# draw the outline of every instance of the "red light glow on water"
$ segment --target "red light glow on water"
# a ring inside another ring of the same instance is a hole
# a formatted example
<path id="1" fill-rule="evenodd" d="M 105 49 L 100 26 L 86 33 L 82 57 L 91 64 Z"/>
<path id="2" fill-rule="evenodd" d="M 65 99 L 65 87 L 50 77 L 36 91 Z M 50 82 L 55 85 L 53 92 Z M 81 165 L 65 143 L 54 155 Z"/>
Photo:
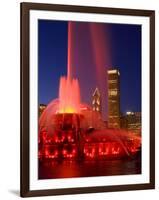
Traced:
<path id="1" fill-rule="evenodd" d="M 69 130 L 54 131 L 54 133 L 52 136 L 46 135 L 45 131 L 41 133 L 39 142 L 43 147 L 39 152 L 39 158 L 50 159 L 77 159 L 81 158 L 86 159 L 108 159 L 134 156 L 138 152 L 140 152 L 141 142 L 141 136 L 135 136 L 134 133 L 121 130 L 108 130 L 94 131 L 90 134 L 83 132 L 81 136 L 77 136 L 75 131 L 72 128 L 72 134 L 69 128 Z M 80 141 L 79 141 L 78 137 L 81 137 Z"/>
<path id="2" fill-rule="evenodd" d="M 72 26 L 70 21 L 68 24 L 68 53 L 67 72 L 67 77 L 62 77 L 60 78 L 59 97 L 59 108 L 58 113 L 80 113 L 80 89 L 78 80 L 74 78 L 72 78 L 72 64 L 71 60 L 72 52 L 71 53 L 72 39 L 73 36 L 72 31 Z"/>
<path id="3" fill-rule="evenodd" d="M 77 79 L 72 79 L 68 76 L 69 77 L 61 77 L 60 80 L 59 97 L 59 109 L 58 113 L 80 113 L 80 91 L 79 84 Z"/>

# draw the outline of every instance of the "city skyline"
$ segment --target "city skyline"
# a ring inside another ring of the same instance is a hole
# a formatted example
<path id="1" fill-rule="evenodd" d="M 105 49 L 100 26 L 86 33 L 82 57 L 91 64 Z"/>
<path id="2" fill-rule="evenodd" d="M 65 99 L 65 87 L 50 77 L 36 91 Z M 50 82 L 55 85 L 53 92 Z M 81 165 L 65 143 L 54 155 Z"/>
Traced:
<path id="1" fill-rule="evenodd" d="M 108 47 L 111 52 L 111 60 L 112 66 L 119 66 L 117 67 L 121 72 L 120 82 L 121 93 L 120 102 L 121 112 L 125 112 L 130 110 L 135 111 L 141 111 L 141 27 L 137 25 L 130 25 L 106 24 L 105 27 L 109 33 L 109 39 L 111 37 L 111 45 Z M 59 80 L 61 75 L 66 75 L 67 67 L 67 22 L 50 21 L 40 20 L 39 23 L 39 91 L 39 104 L 47 104 L 53 99 L 57 98 L 58 94 Z M 88 80 L 84 80 L 79 77 L 79 82 L 82 82 L 81 93 L 82 101 L 91 105 L 91 96 L 96 87 L 99 87 L 96 80 L 89 88 L 90 92 L 86 91 L 87 90 L 83 91 L 83 87 L 85 81 L 88 82 L 90 78 L 88 76 Z M 104 101 L 102 99 L 102 107 L 105 102 L 104 108 L 106 106 L 106 102 Z M 129 44 L 125 43 L 125 41 L 129 42 Z M 107 73 L 107 67 L 105 71 Z M 130 91 L 130 86 L 131 88 L 131 94 Z M 118 34 L 116 33 L 118 29 Z"/>
<path id="2" fill-rule="evenodd" d="M 122 129 L 132 130 L 137 133 L 141 133 L 141 112 L 128 111 L 124 114 L 120 112 L 120 74 L 119 70 L 115 69 L 112 69 L 107 71 L 108 75 L 108 119 L 102 118 L 100 116 L 102 116 L 101 113 L 102 108 L 101 95 L 99 89 L 96 87 L 91 97 L 92 105 L 88 107 L 85 105 L 81 105 L 81 114 L 85 116 L 87 112 L 88 113 L 90 114 L 89 118 L 92 119 L 92 112 L 90 112 L 90 107 L 93 112 L 97 114 L 101 119 L 100 123 L 105 124 L 104 126 L 111 129 L 113 128 L 117 129 L 124 128 Z M 41 104 L 39 106 L 39 118 L 44 110 L 47 108 L 47 105 Z M 95 122 L 92 123 L 95 124 Z"/>

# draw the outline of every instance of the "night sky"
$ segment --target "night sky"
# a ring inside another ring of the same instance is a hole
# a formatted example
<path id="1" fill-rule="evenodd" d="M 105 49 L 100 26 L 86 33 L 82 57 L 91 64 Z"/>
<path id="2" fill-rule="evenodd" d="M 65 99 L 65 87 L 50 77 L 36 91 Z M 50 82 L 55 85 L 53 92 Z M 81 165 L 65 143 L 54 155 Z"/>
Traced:
<path id="1" fill-rule="evenodd" d="M 90 33 L 88 27 L 90 23 L 81 23 L 77 22 L 74 31 L 75 36 L 74 41 L 74 60 L 73 67 L 76 72 L 74 74 L 79 80 L 80 85 L 82 102 L 89 104 L 91 104 L 91 96 L 96 86 L 100 88 L 99 79 L 105 76 L 107 69 L 116 68 L 120 70 L 120 92 L 121 112 L 125 113 L 127 111 L 141 111 L 141 25 L 109 24 L 102 24 L 104 38 L 99 37 L 106 48 L 101 47 L 101 60 L 103 59 L 104 67 L 100 70 L 98 79 L 96 76 L 95 66 L 97 64 L 93 55 L 94 42 L 90 42 Z M 38 82 L 39 86 L 38 91 L 38 99 L 39 103 L 48 104 L 53 99 L 58 98 L 59 79 L 63 75 L 67 75 L 67 58 L 68 36 L 68 22 L 48 20 L 39 20 L 38 27 Z M 103 90 L 103 98 L 102 100 L 104 117 L 107 110 L 107 105 L 104 98 L 106 96 Z M 97 36 L 92 37 L 98 44 L 98 29 L 97 32 Z M 105 73 L 104 76 L 102 69 L 104 69 Z"/>

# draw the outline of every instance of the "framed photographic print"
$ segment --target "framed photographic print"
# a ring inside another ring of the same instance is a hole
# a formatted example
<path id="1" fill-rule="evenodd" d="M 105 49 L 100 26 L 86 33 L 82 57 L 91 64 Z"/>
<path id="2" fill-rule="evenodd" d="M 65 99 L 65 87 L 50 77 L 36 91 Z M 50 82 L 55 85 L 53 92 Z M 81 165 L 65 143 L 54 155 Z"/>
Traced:
<path id="1" fill-rule="evenodd" d="M 148 189 L 154 188 L 155 182 L 155 75 L 155 12 L 150 10 L 141 10 L 95 7 L 60 5 L 32 3 L 21 3 L 21 197 L 27 197 L 32 196 L 69 194 Z"/>

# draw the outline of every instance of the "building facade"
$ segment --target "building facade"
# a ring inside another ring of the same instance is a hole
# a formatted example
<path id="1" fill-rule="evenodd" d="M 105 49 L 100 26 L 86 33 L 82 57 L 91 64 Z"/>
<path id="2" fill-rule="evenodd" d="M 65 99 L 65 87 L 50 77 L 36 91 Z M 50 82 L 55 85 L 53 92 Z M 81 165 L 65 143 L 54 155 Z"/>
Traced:
<path id="1" fill-rule="evenodd" d="M 120 75 L 119 70 L 115 69 L 111 69 L 113 70 L 108 70 L 108 128 L 120 128 Z"/>
<path id="2" fill-rule="evenodd" d="M 123 115 L 121 118 L 121 128 L 126 129 L 130 131 L 132 131 L 136 133 L 141 134 L 141 112 L 126 112 L 126 115 Z"/>
<path id="3" fill-rule="evenodd" d="M 92 96 L 92 105 L 93 111 L 101 112 L 101 95 L 98 88 L 96 88 Z"/>

